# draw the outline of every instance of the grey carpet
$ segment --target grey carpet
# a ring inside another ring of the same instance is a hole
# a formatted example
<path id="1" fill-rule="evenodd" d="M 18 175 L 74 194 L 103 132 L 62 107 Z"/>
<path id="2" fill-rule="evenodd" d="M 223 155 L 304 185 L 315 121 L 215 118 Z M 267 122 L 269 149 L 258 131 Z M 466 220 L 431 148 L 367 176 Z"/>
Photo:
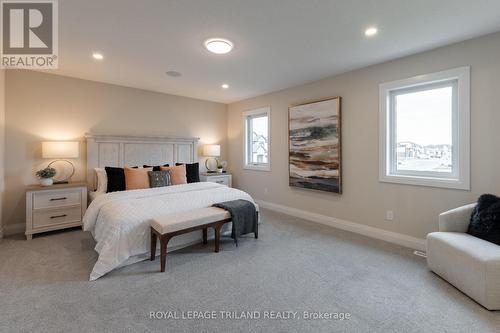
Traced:
<path id="1" fill-rule="evenodd" d="M 222 253 L 211 253 L 213 244 L 194 246 L 168 254 L 166 273 L 159 273 L 159 261 L 146 261 L 117 270 L 94 282 L 88 282 L 88 276 L 97 256 L 93 249 L 94 243 L 90 235 L 79 230 L 56 232 L 39 236 L 28 242 L 20 236 L 5 239 L 0 244 L 0 332 L 32 331 L 37 332 L 108 332 L 115 331 L 224 332 L 239 331 L 318 332 L 498 332 L 500 328 L 500 312 L 489 312 L 428 270 L 424 259 L 417 257 L 408 249 L 264 210 L 259 241 L 249 237 L 242 238 L 237 249 L 230 240 L 224 240 Z M 156 320 L 148 318 L 151 311 L 177 311 L 179 317 L 183 311 L 263 311 L 297 311 L 346 312 L 351 314 L 350 320 L 273 320 L 269 319 L 247 320 L 184 320 L 180 319 Z"/>

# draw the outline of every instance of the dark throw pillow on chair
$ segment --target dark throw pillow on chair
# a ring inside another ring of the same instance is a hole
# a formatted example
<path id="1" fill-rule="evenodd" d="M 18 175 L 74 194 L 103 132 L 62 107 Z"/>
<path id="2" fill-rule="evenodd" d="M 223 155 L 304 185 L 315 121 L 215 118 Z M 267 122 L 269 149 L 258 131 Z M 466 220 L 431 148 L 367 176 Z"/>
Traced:
<path id="1" fill-rule="evenodd" d="M 126 189 L 125 184 L 125 173 L 123 168 L 111 167 L 105 167 L 105 169 L 107 176 L 108 181 L 107 184 L 107 192 L 110 192 L 123 191 Z"/>
<path id="2" fill-rule="evenodd" d="M 488 194 L 484 194 L 479 197 L 478 202 L 473 211 L 467 233 L 484 240 L 500 245 L 500 198 L 494 195 Z"/>
<path id="3" fill-rule="evenodd" d="M 190 164 L 185 164 L 186 168 L 186 173 L 187 183 L 191 183 L 200 182 L 199 171 L 199 163 L 192 163 Z M 176 163 L 176 166 L 182 165 L 185 163 Z"/>

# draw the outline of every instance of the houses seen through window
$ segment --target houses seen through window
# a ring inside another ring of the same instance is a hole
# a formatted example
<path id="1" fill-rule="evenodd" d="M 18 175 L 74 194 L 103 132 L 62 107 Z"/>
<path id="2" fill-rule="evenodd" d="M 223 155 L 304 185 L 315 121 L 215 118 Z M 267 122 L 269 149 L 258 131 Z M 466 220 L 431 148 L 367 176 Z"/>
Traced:
<path id="1" fill-rule="evenodd" d="M 252 136 L 251 162 L 258 163 L 268 163 L 268 140 L 267 133 L 268 131 L 267 116 L 259 116 L 251 119 Z"/>
<path id="2" fill-rule="evenodd" d="M 453 153 L 452 138 L 452 122 L 453 82 L 449 82 L 446 86 L 432 89 L 427 89 L 414 92 L 400 93 L 395 96 L 396 141 L 397 159 L 396 167 L 398 171 L 430 171 L 442 173 L 451 173 L 453 165 L 452 158 Z"/>

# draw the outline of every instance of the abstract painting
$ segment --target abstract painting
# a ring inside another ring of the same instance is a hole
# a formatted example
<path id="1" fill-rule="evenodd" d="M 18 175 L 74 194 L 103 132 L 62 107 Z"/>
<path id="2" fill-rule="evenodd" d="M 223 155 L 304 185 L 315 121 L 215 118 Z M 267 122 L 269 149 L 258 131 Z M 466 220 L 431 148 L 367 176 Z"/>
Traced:
<path id="1" fill-rule="evenodd" d="M 289 186 L 326 191 L 340 194 L 342 189 L 341 184 L 341 101 L 339 97 L 289 107 Z"/>

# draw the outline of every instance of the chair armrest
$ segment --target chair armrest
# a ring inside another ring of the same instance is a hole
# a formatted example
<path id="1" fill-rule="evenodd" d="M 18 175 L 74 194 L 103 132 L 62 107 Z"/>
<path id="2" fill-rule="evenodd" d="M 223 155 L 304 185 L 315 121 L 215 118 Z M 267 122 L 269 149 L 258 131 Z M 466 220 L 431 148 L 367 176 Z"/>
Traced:
<path id="1" fill-rule="evenodd" d="M 476 203 L 466 205 L 444 212 L 439 215 L 439 231 L 446 232 L 460 232 L 464 233 L 467 231 L 470 221 L 471 215 Z"/>

